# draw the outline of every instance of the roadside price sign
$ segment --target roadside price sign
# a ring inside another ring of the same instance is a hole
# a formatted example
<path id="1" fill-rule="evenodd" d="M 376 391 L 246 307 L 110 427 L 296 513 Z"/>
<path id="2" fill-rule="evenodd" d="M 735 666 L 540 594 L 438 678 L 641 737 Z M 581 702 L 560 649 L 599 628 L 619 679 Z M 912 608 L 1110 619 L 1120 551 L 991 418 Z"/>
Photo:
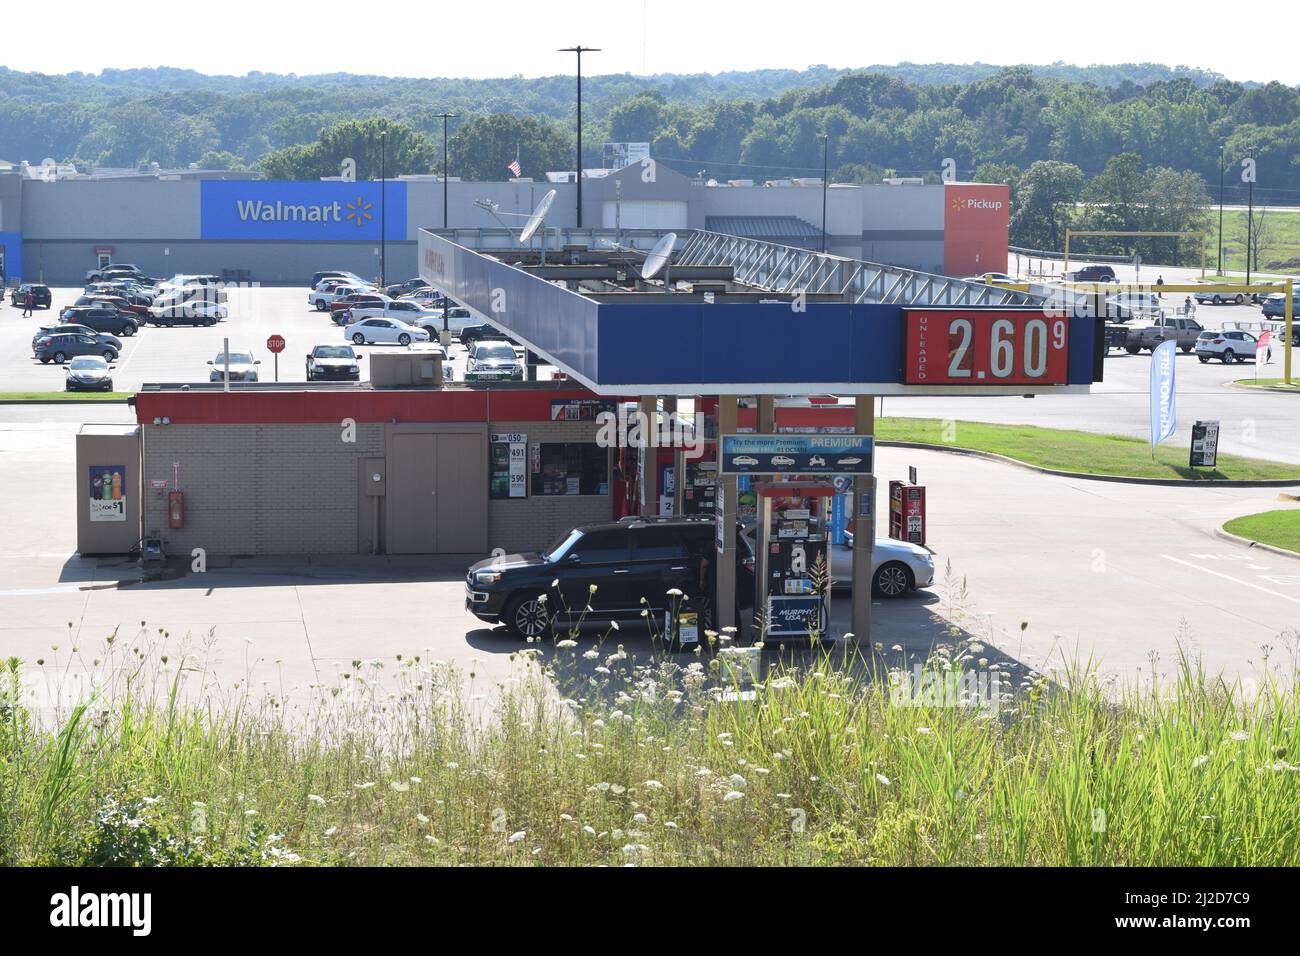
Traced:
<path id="1" fill-rule="evenodd" d="M 1032 310 L 906 310 L 905 383 L 919 385 L 1003 386 L 1008 385 L 1067 385 L 1069 366 L 1069 323 L 1066 318 Z"/>

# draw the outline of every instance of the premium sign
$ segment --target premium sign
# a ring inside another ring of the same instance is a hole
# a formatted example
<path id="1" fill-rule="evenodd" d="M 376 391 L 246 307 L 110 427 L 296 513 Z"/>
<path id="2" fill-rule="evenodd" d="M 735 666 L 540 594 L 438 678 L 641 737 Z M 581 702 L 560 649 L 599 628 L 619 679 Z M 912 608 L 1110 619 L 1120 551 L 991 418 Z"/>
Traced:
<path id="1" fill-rule="evenodd" d="M 522 498 L 527 496 L 527 478 L 528 454 L 527 435 L 523 433 L 492 433 L 490 437 L 490 498 Z"/>
<path id="2" fill-rule="evenodd" d="M 1008 385 L 1067 385 L 1069 368 L 1069 320 L 1030 310 L 963 309 L 905 310 L 906 336 L 904 372 L 906 384 L 929 385 L 1003 386 Z"/>
<path id="3" fill-rule="evenodd" d="M 721 436 L 720 472 L 726 474 L 797 474 L 802 475 L 871 473 L 874 441 L 871 435 L 797 434 L 735 434 Z"/>
<path id="4" fill-rule="evenodd" d="M 209 180 L 200 183 L 201 239 L 276 239 L 350 241 L 376 241 L 381 238 L 380 221 L 384 220 L 387 240 L 406 240 L 406 183 L 344 182 Z"/>

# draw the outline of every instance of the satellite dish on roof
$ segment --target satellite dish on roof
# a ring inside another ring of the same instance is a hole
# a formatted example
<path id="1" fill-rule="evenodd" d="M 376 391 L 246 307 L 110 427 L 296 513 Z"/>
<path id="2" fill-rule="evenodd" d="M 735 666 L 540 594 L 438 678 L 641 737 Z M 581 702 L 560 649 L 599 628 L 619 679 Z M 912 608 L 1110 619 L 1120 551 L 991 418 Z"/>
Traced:
<path id="1" fill-rule="evenodd" d="M 521 245 L 527 245 L 538 229 L 542 224 L 549 209 L 556 196 L 556 190 L 551 189 L 544 196 L 528 219 L 519 237 Z"/>
<path id="2" fill-rule="evenodd" d="M 642 266 L 641 275 L 643 279 L 650 279 L 659 273 L 668 262 L 673 251 L 677 237 L 675 233 L 669 232 L 660 239 L 648 255 Z"/>

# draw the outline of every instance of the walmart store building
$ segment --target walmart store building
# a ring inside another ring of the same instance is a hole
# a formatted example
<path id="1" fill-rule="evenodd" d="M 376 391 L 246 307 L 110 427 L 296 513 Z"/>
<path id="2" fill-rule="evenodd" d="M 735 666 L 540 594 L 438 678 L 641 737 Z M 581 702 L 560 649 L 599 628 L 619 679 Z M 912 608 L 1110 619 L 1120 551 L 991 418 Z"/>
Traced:
<path id="1" fill-rule="evenodd" d="M 443 181 L 431 176 L 405 177 L 385 182 L 266 181 L 245 174 L 195 170 L 110 173 L 46 179 L 26 167 L 0 170 L 0 270 L 10 284 L 20 278 L 57 285 L 80 284 L 88 270 L 109 261 L 134 263 L 150 274 L 209 273 L 267 284 L 302 284 L 319 269 L 347 269 L 367 277 L 379 275 L 382 243 L 388 279 L 395 281 L 417 275 L 417 230 L 443 227 Z M 492 200 L 505 223 L 518 224 L 549 189 L 558 191 L 547 225 L 564 229 L 566 242 L 589 243 L 613 230 L 706 230 L 810 248 L 820 247 L 823 192 L 820 181 L 718 182 L 688 178 L 659 163 L 650 182 L 639 163 L 621 170 L 591 171 L 583 177 L 583 229 L 578 230 L 572 174 L 550 174 L 553 181 L 524 179 L 489 183 L 450 181 L 447 185 L 447 223 L 457 241 L 471 246 L 479 229 L 500 229 L 500 222 L 475 203 Z M 954 183 L 933 185 L 905 182 L 832 186 L 825 192 L 828 252 L 957 277 L 1006 268 L 1009 201 L 1007 186 Z"/>

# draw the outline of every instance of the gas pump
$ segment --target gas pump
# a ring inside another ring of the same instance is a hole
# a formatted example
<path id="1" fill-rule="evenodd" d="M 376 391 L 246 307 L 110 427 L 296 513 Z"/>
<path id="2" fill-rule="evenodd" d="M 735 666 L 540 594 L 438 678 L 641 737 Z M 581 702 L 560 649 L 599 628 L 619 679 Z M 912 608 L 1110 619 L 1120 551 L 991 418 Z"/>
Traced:
<path id="1" fill-rule="evenodd" d="M 756 484 L 758 519 L 756 545 L 756 608 L 761 609 L 767 623 L 766 638 L 808 637 L 810 630 L 825 634 L 829 623 L 831 579 L 831 504 L 837 488 L 830 482 L 773 482 Z"/>
<path id="2" fill-rule="evenodd" d="M 926 512 L 925 487 L 915 483 L 891 480 L 889 486 L 890 508 L 889 533 L 891 538 L 921 545 L 926 544 Z"/>

